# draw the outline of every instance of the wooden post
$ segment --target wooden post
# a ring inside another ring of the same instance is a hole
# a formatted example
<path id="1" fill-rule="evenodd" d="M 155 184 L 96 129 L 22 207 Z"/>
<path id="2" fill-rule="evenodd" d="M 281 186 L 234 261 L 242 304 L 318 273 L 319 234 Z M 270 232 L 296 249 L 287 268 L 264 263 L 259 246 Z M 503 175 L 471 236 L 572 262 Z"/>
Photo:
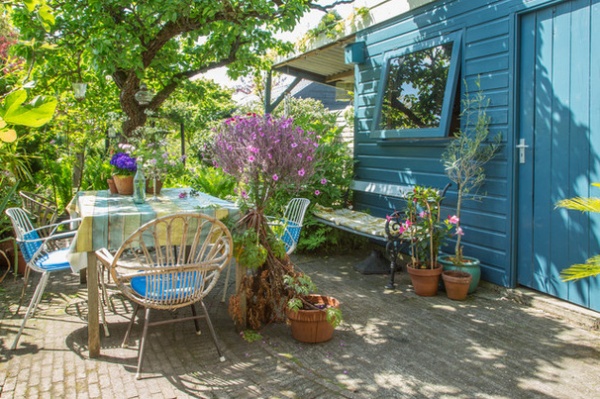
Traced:
<path id="1" fill-rule="evenodd" d="M 99 311 L 99 295 L 98 282 L 97 259 L 95 254 L 93 251 L 87 253 L 87 277 L 88 299 L 88 338 L 89 358 L 96 358 L 100 356 L 99 318 L 98 309 Z"/>

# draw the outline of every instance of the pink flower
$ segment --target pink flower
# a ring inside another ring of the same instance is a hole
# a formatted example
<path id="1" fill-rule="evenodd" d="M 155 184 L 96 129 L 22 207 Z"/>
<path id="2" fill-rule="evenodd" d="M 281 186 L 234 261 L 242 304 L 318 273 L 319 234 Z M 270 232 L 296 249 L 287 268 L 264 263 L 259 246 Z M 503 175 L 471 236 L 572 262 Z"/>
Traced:
<path id="1" fill-rule="evenodd" d="M 462 228 L 463 227 L 458 227 L 456 230 L 456 235 L 460 236 L 464 236 L 464 232 Z"/>
<path id="2" fill-rule="evenodd" d="M 319 190 L 315 190 L 314 194 L 317 196 L 320 195 L 320 191 Z"/>
<path id="3" fill-rule="evenodd" d="M 326 183 L 327 185 L 327 180 L 328 179 L 325 178 L 321 179 L 321 184 L 325 185 Z"/>
<path id="4" fill-rule="evenodd" d="M 428 217 L 428 213 L 425 211 L 421 211 L 418 216 L 421 218 L 426 218 Z"/>
<path id="5" fill-rule="evenodd" d="M 450 216 L 449 214 L 448 219 L 448 221 L 452 224 L 457 224 L 459 222 L 459 218 L 455 215 Z"/>
<path id="6" fill-rule="evenodd" d="M 386 215 L 386 220 L 389 222 L 391 220 L 391 216 L 390 215 Z"/>
<path id="7" fill-rule="evenodd" d="M 246 191 L 243 190 L 241 193 L 241 197 L 244 199 L 248 199 L 248 195 Z"/>
<path id="8" fill-rule="evenodd" d="M 297 155 L 300 159 L 301 157 L 302 159 L 303 155 L 302 153 L 298 153 Z"/>
<path id="9" fill-rule="evenodd" d="M 255 157 L 251 155 L 251 156 L 248 157 L 248 161 L 250 162 L 254 162 L 255 158 Z"/>
<path id="10" fill-rule="evenodd" d="M 274 181 L 277 181 L 279 178 L 277 174 L 274 174 L 272 177 Z"/>
<path id="11" fill-rule="evenodd" d="M 305 175 L 305 171 L 303 167 L 302 169 L 298 170 L 298 174 L 299 176 L 303 176 Z"/>
<path id="12" fill-rule="evenodd" d="M 296 143 L 292 143 L 291 146 L 291 148 L 296 148 L 297 146 L 297 144 Z"/>
<path id="13" fill-rule="evenodd" d="M 179 193 L 178 197 L 181 199 L 183 199 L 187 197 L 187 193 L 186 192 L 183 192 Z"/>

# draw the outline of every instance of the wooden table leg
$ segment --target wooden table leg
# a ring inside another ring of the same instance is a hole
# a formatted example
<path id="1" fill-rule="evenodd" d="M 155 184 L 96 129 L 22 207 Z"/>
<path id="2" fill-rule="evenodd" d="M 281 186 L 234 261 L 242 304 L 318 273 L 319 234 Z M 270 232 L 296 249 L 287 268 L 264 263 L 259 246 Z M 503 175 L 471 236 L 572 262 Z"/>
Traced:
<path id="1" fill-rule="evenodd" d="M 94 252 L 87 252 L 87 277 L 88 299 L 88 336 L 89 358 L 96 358 L 100 356 L 99 318 L 99 296 L 98 283 L 97 260 L 96 256 Z"/>

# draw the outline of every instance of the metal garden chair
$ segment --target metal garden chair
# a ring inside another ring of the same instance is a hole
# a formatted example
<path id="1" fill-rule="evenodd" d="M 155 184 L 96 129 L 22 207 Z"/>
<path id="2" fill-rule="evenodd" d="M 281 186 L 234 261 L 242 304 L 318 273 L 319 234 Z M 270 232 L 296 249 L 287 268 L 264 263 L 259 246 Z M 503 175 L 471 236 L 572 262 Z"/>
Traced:
<path id="1" fill-rule="evenodd" d="M 294 251 L 297 246 L 299 240 L 305 214 L 310 202 L 310 200 L 303 198 L 292 198 L 286 206 L 284 214 L 282 218 L 267 216 L 269 220 L 269 224 L 279 237 L 285 243 L 286 252 L 289 256 Z"/>
<path id="2" fill-rule="evenodd" d="M 71 230 L 61 233 L 59 229 L 63 224 L 74 222 L 71 220 L 35 228 L 25 211 L 20 208 L 9 208 L 5 212 L 11 220 L 15 233 L 17 242 L 29 268 L 36 272 L 42 273 L 41 277 L 16 337 L 10 349 L 15 350 L 28 319 L 33 315 L 41 299 L 51 273 L 72 270 L 67 258 L 70 242 L 77 232 Z M 103 309 L 102 311 L 102 319 L 106 329 Z"/>
<path id="3" fill-rule="evenodd" d="M 284 243 L 287 255 L 291 255 L 297 246 L 299 240 L 305 214 L 307 209 L 310 204 L 310 200 L 303 198 L 292 198 L 286 206 L 283 217 L 279 218 L 271 216 L 266 216 L 268 220 L 268 224 L 278 237 Z M 229 280 L 231 267 L 228 267 L 226 275 L 224 293 L 223 291 L 222 303 L 226 300 L 227 291 Z"/>
<path id="4" fill-rule="evenodd" d="M 138 350 L 138 362 L 136 378 L 140 378 L 141 374 L 148 327 L 173 322 L 194 320 L 197 333 L 201 333 L 196 319 L 205 318 L 221 361 L 225 360 L 220 350 L 215 332 L 203 299 L 215 286 L 222 270 L 231 261 L 233 244 L 230 233 L 226 226 L 216 219 L 203 214 L 176 214 L 156 219 L 143 225 L 128 238 L 113 256 L 106 248 L 96 251 L 97 257 L 109 270 L 114 282 L 124 296 L 135 303 L 135 308 L 123 341 L 123 347 L 127 342 L 139 307 L 145 308 L 144 327 Z M 191 307 L 192 315 L 188 317 L 150 322 L 150 313 L 151 309 L 172 311 L 187 306 Z M 199 302 L 203 310 L 203 315 L 197 315 L 195 306 Z"/>

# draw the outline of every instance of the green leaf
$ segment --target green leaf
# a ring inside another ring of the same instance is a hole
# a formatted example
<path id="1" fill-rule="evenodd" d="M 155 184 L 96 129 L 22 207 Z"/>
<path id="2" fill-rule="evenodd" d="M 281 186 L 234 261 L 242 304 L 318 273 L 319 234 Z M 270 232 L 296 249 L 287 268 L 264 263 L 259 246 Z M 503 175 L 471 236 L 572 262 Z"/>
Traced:
<path id="1" fill-rule="evenodd" d="M 27 92 L 24 90 L 18 90 L 9 94 L 5 99 L 3 109 L 4 114 L 6 115 L 12 112 L 17 109 L 26 101 L 27 97 Z M 5 115 L 4 118 L 7 122 L 11 123 Z"/>
<path id="2" fill-rule="evenodd" d="M 50 121 L 52 118 L 57 105 L 57 101 L 56 98 L 50 97 L 37 97 L 28 105 L 21 105 L 23 97 L 21 96 L 8 104 L 8 108 L 3 117 L 6 122 L 15 125 L 21 125 L 35 128 L 42 126 Z M 7 104 L 9 100 L 7 97 Z"/>
<path id="3" fill-rule="evenodd" d="M 51 11 L 52 11 L 50 7 L 45 4 L 39 8 L 39 15 L 42 21 L 42 24 L 45 30 L 48 31 L 54 26 L 55 22 L 55 18 Z"/>
<path id="4" fill-rule="evenodd" d="M 36 6 L 36 5 L 40 3 L 40 0 L 23 0 L 23 2 L 28 10 L 29 12 L 33 12 Z"/>

